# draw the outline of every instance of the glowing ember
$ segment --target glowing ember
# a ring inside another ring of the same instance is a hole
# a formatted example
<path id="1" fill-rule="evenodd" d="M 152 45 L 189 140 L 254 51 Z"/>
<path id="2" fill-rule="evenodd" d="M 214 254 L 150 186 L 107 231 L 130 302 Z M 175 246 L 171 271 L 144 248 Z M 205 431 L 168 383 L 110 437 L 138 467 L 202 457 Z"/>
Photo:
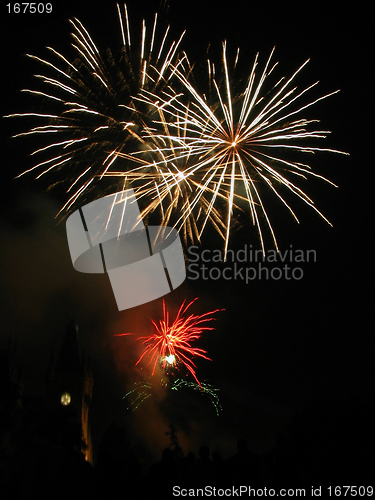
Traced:
<path id="1" fill-rule="evenodd" d="M 174 365 L 176 360 L 175 356 L 172 354 L 168 356 L 166 356 L 165 361 L 170 365 Z"/>

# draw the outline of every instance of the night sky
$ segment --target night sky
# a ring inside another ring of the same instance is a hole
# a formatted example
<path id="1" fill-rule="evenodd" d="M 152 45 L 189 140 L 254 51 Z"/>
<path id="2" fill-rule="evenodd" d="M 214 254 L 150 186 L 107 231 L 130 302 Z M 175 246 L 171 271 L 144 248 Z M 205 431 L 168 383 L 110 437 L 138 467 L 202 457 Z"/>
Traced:
<path id="1" fill-rule="evenodd" d="M 372 185 L 370 90 L 372 74 L 368 55 L 371 50 L 369 13 L 348 4 L 337 9 L 302 3 L 291 4 L 247 1 L 216 2 L 209 0 L 183 2 L 170 0 L 162 9 L 176 38 L 185 28 L 184 48 L 197 66 L 196 79 L 204 72 L 207 46 L 220 63 L 221 43 L 225 38 L 232 53 L 240 46 L 240 66 L 244 78 L 249 74 L 255 54 L 259 51 L 263 62 L 275 45 L 275 61 L 279 61 L 278 76 L 290 75 L 308 58 L 312 59 L 296 81 L 302 88 L 320 79 L 315 97 L 341 88 L 341 92 L 313 107 L 309 115 L 320 119 L 323 129 L 333 131 L 322 146 L 347 151 L 351 156 L 321 154 L 312 159 L 315 170 L 339 185 L 338 189 L 317 179 L 309 179 L 305 189 L 334 226 L 328 226 L 315 212 L 295 200 L 293 206 L 302 223 L 298 225 L 280 203 L 270 197 L 267 204 L 281 250 L 315 250 L 316 261 L 297 263 L 303 273 L 302 279 L 258 280 L 196 279 L 188 268 L 186 281 L 164 299 L 173 312 L 184 301 L 199 297 L 193 309 L 198 314 L 217 308 L 215 330 L 204 334 L 199 345 L 208 351 L 212 361 L 197 360 L 197 375 L 219 389 L 223 411 L 218 418 L 209 400 L 194 393 L 167 396 L 161 391 L 132 414 L 121 397 L 141 375 L 135 365 L 141 346 L 129 338 L 112 337 L 115 333 L 132 332 L 141 335 L 151 331 L 151 320 L 161 317 L 162 299 L 125 311 L 118 312 L 107 276 L 76 273 L 71 264 L 64 223 L 56 224 L 55 215 L 65 200 L 61 192 L 45 190 L 54 178 L 34 182 L 32 175 L 12 179 L 32 164 L 28 156 L 34 144 L 28 139 L 10 139 L 11 135 L 27 128 L 26 122 L 2 119 L 2 165 L 0 228 L 1 349 L 10 343 L 15 352 L 16 363 L 31 393 L 42 391 L 45 370 L 52 351 L 57 355 L 70 317 L 79 323 L 81 348 L 90 359 L 95 375 L 92 422 L 97 439 L 112 421 L 123 425 L 140 451 L 155 461 L 168 443 L 168 424 L 175 424 L 183 451 L 196 451 L 203 442 L 226 457 L 234 453 L 237 439 L 245 436 L 252 451 L 259 454 L 269 451 L 297 413 L 311 407 L 323 415 L 339 415 L 338 427 L 353 431 L 346 423 L 361 423 L 363 407 L 373 403 L 373 330 L 371 321 L 373 256 Z M 2 115 L 37 109 L 38 102 L 18 92 L 33 85 L 32 75 L 41 68 L 22 54 L 29 53 L 44 56 L 48 45 L 66 53 L 70 42 L 68 18 L 79 17 L 100 47 L 120 44 L 115 2 L 102 2 L 95 9 L 91 3 L 58 2 L 50 15 L 8 14 L 4 3 L 1 17 Z M 257 233 L 247 213 L 236 220 L 229 249 L 260 249 Z M 128 1 L 133 32 L 139 29 L 142 17 L 151 19 L 160 2 Z M 224 248 L 218 236 L 208 229 L 197 252 Z M 206 265 L 222 268 L 222 264 L 210 263 Z"/>

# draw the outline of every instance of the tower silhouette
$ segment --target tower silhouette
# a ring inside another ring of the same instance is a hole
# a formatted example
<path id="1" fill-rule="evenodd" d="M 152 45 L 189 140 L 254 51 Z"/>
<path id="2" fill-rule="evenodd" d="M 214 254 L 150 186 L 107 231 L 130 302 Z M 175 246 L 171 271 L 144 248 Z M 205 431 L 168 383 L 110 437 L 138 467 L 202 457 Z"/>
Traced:
<path id="1" fill-rule="evenodd" d="M 61 441 L 63 446 L 67 446 L 83 453 L 87 461 L 92 462 L 92 444 L 91 439 L 89 411 L 92 397 L 93 377 L 88 360 L 85 360 L 79 346 L 78 337 L 78 327 L 75 322 L 70 321 L 59 353 L 55 364 L 52 358 L 47 376 L 47 390 L 52 409 L 56 417 L 56 425 L 58 429 L 56 433 L 56 438 Z"/>

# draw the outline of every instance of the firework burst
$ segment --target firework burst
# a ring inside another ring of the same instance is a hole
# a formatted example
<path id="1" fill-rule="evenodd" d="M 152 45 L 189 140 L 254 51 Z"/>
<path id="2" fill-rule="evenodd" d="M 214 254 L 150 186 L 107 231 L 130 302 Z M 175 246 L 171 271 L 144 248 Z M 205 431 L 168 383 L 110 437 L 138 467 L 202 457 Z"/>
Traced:
<path id="1" fill-rule="evenodd" d="M 187 311 L 197 299 L 197 298 L 186 305 L 186 300 L 182 303 L 173 322 L 170 322 L 170 314 L 163 300 L 163 319 L 158 322 L 152 320 L 155 331 L 152 335 L 138 337 L 142 342 L 145 347 L 136 364 L 137 365 L 145 358 L 149 358 L 149 362 L 152 366 L 152 374 L 153 376 L 158 363 L 165 372 L 170 366 L 178 368 L 184 366 L 200 386 L 195 370 L 196 366 L 194 363 L 193 358 L 199 357 L 210 361 L 205 350 L 191 346 L 192 342 L 198 340 L 204 331 L 213 330 L 214 328 L 206 324 L 215 319 L 212 315 L 221 310 L 218 309 L 199 315 L 192 314 L 184 316 Z M 126 336 L 131 334 L 126 333 L 124 334 L 118 334 L 115 336 Z"/>
<path id="2" fill-rule="evenodd" d="M 244 200 L 248 204 L 253 223 L 257 227 L 263 252 L 264 243 L 262 226 L 263 220 L 271 232 L 274 244 L 277 250 L 276 237 L 261 195 L 260 188 L 262 183 L 280 200 L 298 223 L 298 218 L 283 195 L 282 189 L 289 191 L 313 209 L 328 223 L 327 219 L 315 206 L 313 200 L 297 185 L 297 181 L 312 176 L 335 185 L 324 177 L 313 172 L 310 165 L 289 159 L 289 155 L 296 152 L 303 153 L 327 152 L 348 154 L 337 150 L 304 145 L 306 141 L 324 138 L 331 132 L 314 128 L 320 120 L 299 118 L 301 113 L 318 102 L 338 92 L 332 92 L 303 104 L 303 97 L 316 86 L 317 82 L 302 90 L 297 90 L 294 80 L 308 62 L 303 63 L 290 78 L 281 78 L 267 93 L 264 87 L 276 65 L 271 62 L 274 49 L 271 53 L 262 72 L 257 76 L 258 54 L 244 88 L 239 94 L 234 94 L 228 66 L 226 42 L 222 53 L 223 69 L 223 79 L 219 82 L 215 75 L 215 66 L 208 60 L 209 80 L 214 97 L 210 99 L 200 94 L 187 78 L 177 68 L 176 73 L 185 90 L 185 96 L 167 93 L 162 100 L 145 89 L 142 99 L 156 107 L 160 113 L 168 116 L 168 128 L 174 131 L 174 137 L 160 133 L 157 138 L 165 144 L 164 153 L 168 159 L 168 141 L 174 141 L 174 150 L 170 157 L 178 155 L 190 159 L 182 174 L 184 178 L 196 183 L 193 202 L 185 211 L 186 215 L 204 197 L 207 205 L 206 216 L 201 227 L 202 232 L 211 213 L 220 199 L 226 200 L 225 232 L 221 233 L 225 241 L 225 254 L 227 250 L 233 212 Z"/>
<path id="3" fill-rule="evenodd" d="M 49 111 L 34 113 L 15 113 L 7 116 L 29 118 L 37 122 L 31 129 L 15 136 L 38 136 L 47 143 L 31 153 L 31 157 L 40 157 L 38 162 L 20 175 L 35 171 L 38 178 L 50 173 L 63 172 L 59 181 L 55 179 L 52 185 L 62 182 L 67 184 L 68 200 L 62 209 L 68 211 L 79 198 L 95 188 L 98 181 L 109 175 L 116 161 L 121 159 L 122 183 L 124 188 L 127 183 L 139 182 L 144 185 L 153 180 L 155 175 L 154 162 L 140 159 L 138 155 L 148 149 L 142 132 L 150 120 L 153 109 L 135 101 L 135 96 L 142 90 L 147 89 L 156 94 L 168 85 L 176 68 L 184 74 L 183 65 L 187 57 L 178 55 L 183 34 L 177 41 L 168 42 L 169 26 L 165 31 L 158 44 L 157 13 L 150 31 L 143 20 L 140 43 L 134 47 L 126 5 L 122 9 L 117 5 L 119 20 L 121 48 L 116 55 L 109 50 L 101 52 L 79 19 L 70 19 L 73 55 L 70 59 L 49 46 L 49 60 L 32 55 L 27 55 L 42 65 L 45 72 L 34 76 L 42 83 L 42 90 L 23 89 L 24 92 L 43 99 Z M 112 180 L 111 191 L 118 188 Z M 102 182 L 100 196 L 105 187 Z"/>
<path id="4" fill-rule="evenodd" d="M 217 77 L 215 65 L 208 60 L 209 83 L 206 94 L 200 93 L 193 84 L 192 69 L 187 56 L 180 48 L 183 34 L 175 41 L 169 42 L 169 28 L 159 37 L 157 15 L 150 30 L 143 21 L 139 43 L 133 40 L 126 5 L 122 8 L 118 5 L 120 51 L 116 53 L 99 49 L 82 23 L 76 19 L 71 20 L 73 57 L 67 57 L 48 46 L 50 60 L 29 56 L 43 66 L 44 74 L 35 75 L 42 85 L 41 90 L 23 89 L 35 97 L 42 98 L 48 107 L 48 112 L 11 114 L 7 116 L 30 117 L 38 123 L 18 136 L 38 136 L 47 142 L 30 154 L 39 160 L 23 174 L 36 171 L 37 179 L 50 173 L 55 174 L 52 186 L 59 183 L 67 185 L 67 200 L 59 213 L 69 213 L 83 196 L 92 198 L 130 187 L 135 191 L 144 219 L 155 212 L 160 216 L 162 225 L 173 225 L 182 235 L 186 242 L 200 239 L 208 223 L 212 224 L 224 240 L 226 256 L 235 212 L 248 206 L 264 253 L 265 247 L 263 232 L 267 227 L 278 250 L 277 240 L 268 212 L 264 191 L 274 195 L 298 222 L 297 216 L 290 204 L 288 194 L 292 194 L 314 210 L 329 224 L 327 219 L 300 185 L 310 176 L 334 184 L 313 170 L 311 165 L 294 159 L 294 154 L 329 152 L 347 154 L 334 149 L 315 147 L 315 141 L 325 138 L 330 132 L 317 127 L 318 120 L 301 117 L 304 111 L 338 91 L 305 102 L 317 82 L 301 90 L 294 84 L 297 77 L 308 61 L 301 65 L 290 77 L 271 82 L 275 67 L 272 51 L 263 69 L 259 71 L 259 58 L 257 54 L 247 80 L 238 93 L 228 64 L 227 45 L 223 43 L 221 79 Z"/>

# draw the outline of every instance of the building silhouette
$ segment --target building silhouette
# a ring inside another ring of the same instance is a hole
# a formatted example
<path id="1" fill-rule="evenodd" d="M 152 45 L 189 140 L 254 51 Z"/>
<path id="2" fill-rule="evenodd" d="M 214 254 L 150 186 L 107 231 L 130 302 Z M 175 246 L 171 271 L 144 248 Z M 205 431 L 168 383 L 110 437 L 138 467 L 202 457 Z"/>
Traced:
<path id="1" fill-rule="evenodd" d="M 93 377 L 89 363 L 79 346 L 78 335 L 78 327 L 75 322 L 70 321 L 60 350 L 55 363 L 52 355 L 47 374 L 47 395 L 51 409 L 54 414 L 59 427 L 56 437 L 66 445 L 70 446 L 77 451 L 81 451 L 85 457 L 86 461 L 92 462 L 93 455 L 90 425 L 90 405 L 92 397 Z"/>
<path id="2" fill-rule="evenodd" d="M 56 357 L 51 356 L 44 384 L 30 388 L 27 383 L 26 374 L 17 363 L 16 348 L 9 340 L 8 347 L 0 352 L 0 482 L 4 495 L 10 498 L 30 498 L 36 496 L 40 498 L 66 498 L 66 489 L 75 488 L 76 492 L 88 493 L 88 484 L 92 484 L 92 460 L 93 454 L 90 427 L 90 405 L 92 396 L 93 376 L 88 362 L 79 346 L 76 323 L 71 322 L 68 326 L 60 349 Z M 56 485 L 65 485 L 63 489 L 56 490 Z"/>

